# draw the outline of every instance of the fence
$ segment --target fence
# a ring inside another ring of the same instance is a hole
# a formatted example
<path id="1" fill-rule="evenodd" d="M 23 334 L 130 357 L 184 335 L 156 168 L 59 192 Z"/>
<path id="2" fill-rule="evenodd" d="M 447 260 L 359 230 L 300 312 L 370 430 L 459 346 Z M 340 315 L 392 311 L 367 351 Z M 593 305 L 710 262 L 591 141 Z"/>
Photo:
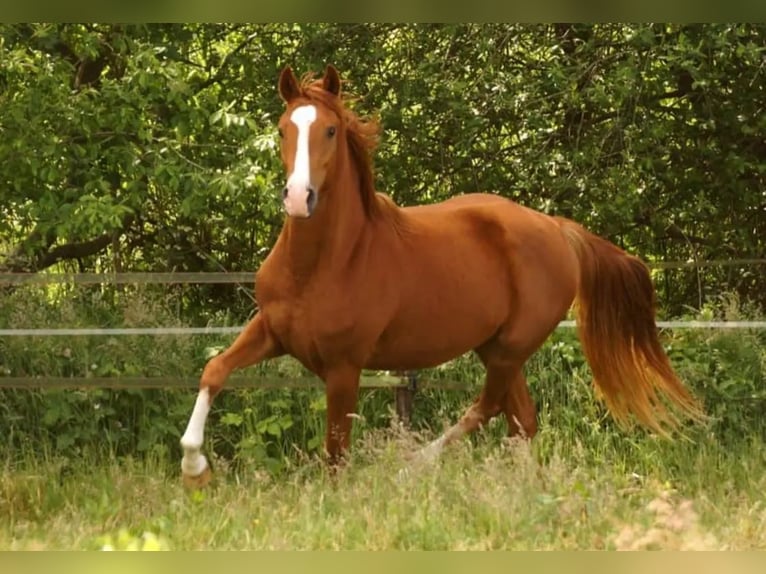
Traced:
<path id="1" fill-rule="evenodd" d="M 122 273 L 108 274 L 86 273 L 73 274 L 65 273 L 36 274 L 22 273 L 0 273 L 0 286 L 16 286 L 34 284 L 80 284 L 230 284 L 253 283 L 255 272 L 165 272 L 161 273 Z M 197 388 L 198 378 L 155 377 L 0 377 L 0 388 L 28 389 L 37 388 L 139 388 L 143 389 L 162 388 Z M 237 334 L 244 327 L 157 327 L 153 328 L 80 328 L 0 329 L 0 337 L 103 336 L 139 336 L 225 334 Z M 466 389 L 469 385 L 464 381 L 446 380 L 432 381 L 419 379 L 415 373 L 398 373 L 394 375 L 361 376 L 362 389 L 390 389 L 394 391 L 397 415 L 405 422 L 409 419 L 416 389 L 437 386 L 442 389 Z M 272 377 L 247 377 L 234 375 L 226 385 L 230 388 L 319 388 L 323 384 L 317 378 L 305 377 L 287 379 Z M 657 321 L 657 327 L 673 329 L 766 329 L 766 321 Z M 694 261 L 649 263 L 650 268 L 665 269 L 717 266 L 741 266 L 766 264 L 766 259 L 734 259 L 723 261 Z M 574 321 L 562 321 L 558 328 L 571 328 L 575 326 Z"/>

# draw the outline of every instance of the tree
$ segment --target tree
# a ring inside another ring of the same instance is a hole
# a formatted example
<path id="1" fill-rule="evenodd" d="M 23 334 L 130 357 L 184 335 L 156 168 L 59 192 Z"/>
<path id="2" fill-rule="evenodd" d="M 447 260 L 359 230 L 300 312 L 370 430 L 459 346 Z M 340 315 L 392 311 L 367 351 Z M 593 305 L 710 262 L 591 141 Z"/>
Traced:
<path id="1" fill-rule="evenodd" d="M 284 176 L 275 150 L 275 123 L 281 108 L 275 85 L 279 69 L 289 62 L 296 70 L 320 72 L 329 61 L 341 69 L 360 113 L 379 115 L 384 133 L 375 159 L 378 187 L 404 205 L 442 200 L 455 194 L 481 190 L 509 196 L 531 207 L 573 218 L 649 260 L 708 259 L 763 256 L 766 237 L 764 70 L 766 31 L 763 25 L 639 25 L 379 24 L 147 25 L 25 24 L 0 26 L 0 128 L 0 269 L 13 271 L 55 268 L 87 270 L 254 270 L 273 243 L 282 222 L 277 193 Z M 674 311 L 727 288 L 766 304 L 764 267 L 735 272 L 711 268 L 667 274 L 662 298 Z M 206 305 L 220 305 L 221 293 L 209 290 Z"/>

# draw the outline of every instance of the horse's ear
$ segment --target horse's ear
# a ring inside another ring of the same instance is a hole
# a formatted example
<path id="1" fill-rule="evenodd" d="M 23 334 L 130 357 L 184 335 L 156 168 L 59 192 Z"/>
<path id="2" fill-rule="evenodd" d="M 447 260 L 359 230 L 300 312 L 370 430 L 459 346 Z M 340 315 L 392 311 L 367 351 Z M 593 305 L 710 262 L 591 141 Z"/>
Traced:
<path id="1" fill-rule="evenodd" d="M 285 66 L 280 74 L 279 81 L 279 93 L 282 99 L 287 103 L 300 95 L 300 89 L 297 78 L 295 76 L 290 66 Z"/>
<path id="2" fill-rule="evenodd" d="M 341 88 L 341 82 L 339 74 L 337 70 L 333 65 L 329 64 L 326 68 L 323 80 L 323 88 L 334 95 L 339 95 Z"/>

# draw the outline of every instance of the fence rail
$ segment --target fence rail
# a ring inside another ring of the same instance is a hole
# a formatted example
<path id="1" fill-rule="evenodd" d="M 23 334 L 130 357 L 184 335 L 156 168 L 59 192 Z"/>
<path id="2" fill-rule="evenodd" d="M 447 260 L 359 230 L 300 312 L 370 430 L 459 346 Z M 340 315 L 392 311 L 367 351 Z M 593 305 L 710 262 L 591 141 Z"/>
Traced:
<path id="1" fill-rule="evenodd" d="M 253 283 L 256 272 L 146 272 L 101 274 L 95 273 L 0 273 L 0 285 L 89 284 L 227 284 Z M 158 376 L 154 377 L 0 377 L 0 389 L 73 389 L 96 388 L 124 389 L 197 388 L 200 379 L 193 377 Z M 238 334 L 243 326 L 201 327 L 76 328 L 0 329 L 0 337 L 81 336 L 149 336 L 224 335 Z M 393 389 L 398 416 L 405 422 L 410 418 L 415 388 L 468 389 L 471 384 L 465 381 L 417 379 L 412 373 L 398 376 L 362 375 L 361 389 Z M 232 376 L 227 383 L 227 388 L 296 389 L 322 388 L 322 382 L 316 377 L 282 378 L 278 377 Z M 657 321 L 658 328 L 677 329 L 766 329 L 766 321 L 673 321 Z M 758 265 L 766 264 L 766 259 L 751 258 L 713 261 L 680 261 L 647 263 L 651 269 L 677 269 L 697 267 Z M 575 321 L 561 321 L 559 328 L 575 328 Z"/>
<path id="2" fill-rule="evenodd" d="M 222 327 L 142 327 L 120 328 L 38 328 L 0 329 L 0 337 L 60 336 L 134 336 L 205 335 L 236 334 L 244 330 L 243 326 L 227 326 Z M 657 327 L 665 329 L 766 329 L 766 321 L 687 321 L 675 320 L 673 321 L 656 321 Z M 559 323 L 558 328 L 576 328 L 576 322 L 567 320 Z"/>
<path id="3" fill-rule="evenodd" d="M 245 271 L 243 272 L 133 272 L 111 273 L 0 273 L 0 285 L 45 284 L 153 284 L 220 284 L 253 283 L 256 271 Z M 738 259 L 718 260 L 647 262 L 649 268 L 663 270 L 718 266 L 722 267 L 760 265 L 766 264 L 766 258 L 736 258 Z"/>
<path id="4" fill-rule="evenodd" d="M 199 384 L 199 378 L 163 376 L 149 377 L 49 377 L 0 377 L 0 389 L 32 390 L 37 389 L 47 390 L 120 389 L 197 389 Z M 412 374 L 405 374 L 401 376 L 385 375 L 361 375 L 359 387 L 363 390 L 387 390 L 393 392 L 396 412 L 400 420 L 406 424 L 410 422 L 413 406 L 413 401 L 416 390 L 435 388 L 446 390 L 468 390 L 472 387 L 472 382 L 450 379 L 440 380 L 420 379 L 416 381 Z M 268 376 L 251 376 L 235 375 L 227 379 L 226 389 L 294 389 L 298 390 L 323 389 L 325 384 L 318 378 L 305 376 L 287 378 Z"/>
<path id="5" fill-rule="evenodd" d="M 88 388 L 129 389 L 196 389 L 199 385 L 199 377 L 169 376 L 137 377 L 126 376 L 110 377 L 59 377 L 37 376 L 21 376 L 17 377 L 0 377 L 0 388 L 15 389 L 84 389 Z M 227 381 L 225 389 L 324 389 L 324 384 L 319 378 L 310 376 L 285 377 L 244 375 L 233 375 Z M 361 375 L 360 386 L 365 389 L 394 389 L 411 387 L 413 383 L 411 377 L 388 375 Z M 434 388 L 449 390 L 460 390 L 469 389 L 473 384 L 469 382 L 451 379 L 417 379 L 417 389 Z"/>
<path id="6" fill-rule="evenodd" d="M 0 273 L 0 285 L 45 284 L 65 284 L 69 283 L 81 285 L 94 284 L 225 284 L 253 282 L 255 275 L 254 270 L 249 272 L 131 272 L 104 274 L 92 273 Z"/>

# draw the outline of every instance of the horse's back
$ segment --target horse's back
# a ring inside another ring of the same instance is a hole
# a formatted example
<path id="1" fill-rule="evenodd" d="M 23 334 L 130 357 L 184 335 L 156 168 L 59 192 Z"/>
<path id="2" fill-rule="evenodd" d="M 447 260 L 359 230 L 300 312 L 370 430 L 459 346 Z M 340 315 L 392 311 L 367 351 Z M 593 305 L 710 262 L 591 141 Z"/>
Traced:
<path id="1" fill-rule="evenodd" d="M 455 196 L 442 202 L 404 208 L 403 211 L 411 222 L 411 227 L 427 235 L 441 236 L 452 233 L 459 233 L 461 242 L 468 243 L 475 241 L 489 244 L 508 254 L 521 244 L 533 245 L 538 242 L 554 244 L 560 249 L 565 246 L 558 224 L 552 217 L 521 205 L 508 198 L 488 193 L 473 193 Z"/>
<path id="2" fill-rule="evenodd" d="M 454 196 L 442 201 L 436 203 L 419 205 L 402 208 L 405 212 L 416 217 L 424 215 L 439 214 L 474 208 L 478 208 L 501 205 L 506 206 L 509 204 L 520 207 L 520 205 L 507 198 L 498 195 L 487 193 L 469 193 Z"/>

